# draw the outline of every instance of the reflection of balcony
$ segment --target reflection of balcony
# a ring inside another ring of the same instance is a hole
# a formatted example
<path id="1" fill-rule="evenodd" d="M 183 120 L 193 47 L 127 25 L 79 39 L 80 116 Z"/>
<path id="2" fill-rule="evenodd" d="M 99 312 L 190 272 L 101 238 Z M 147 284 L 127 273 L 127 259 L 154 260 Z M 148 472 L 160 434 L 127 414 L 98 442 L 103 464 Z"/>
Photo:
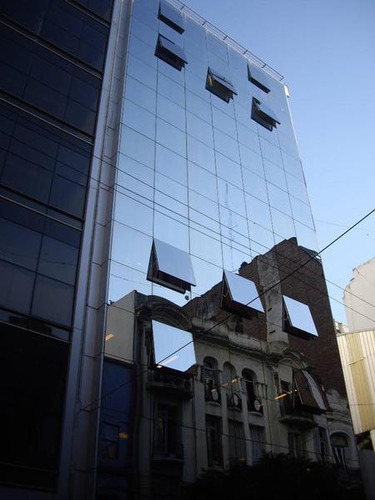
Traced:
<path id="1" fill-rule="evenodd" d="M 240 393 L 234 392 L 230 392 L 232 393 L 227 393 L 227 407 L 231 409 L 242 410 L 242 399 Z"/>
<path id="2" fill-rule="evenodd" d="M 300 402 L 298 397 L 293 396 L 293 394 L 284 394 L 279 396 L 280 400 L 280 410 L 281 416 L 279 420 L 283 423 L 303 428 L 315 427 L 317 425 L 314 421 L 312 412 L 306 409 Z"/>
<path id="3" fill-rule="evenodd" d="M 165 368 L 149 370 L 147 384 L 148 389 L 173 399 L 189 399 L 193 396 L 192 389 L 192 383 L 190 375 L 182 372 L 179 372 Z"/>

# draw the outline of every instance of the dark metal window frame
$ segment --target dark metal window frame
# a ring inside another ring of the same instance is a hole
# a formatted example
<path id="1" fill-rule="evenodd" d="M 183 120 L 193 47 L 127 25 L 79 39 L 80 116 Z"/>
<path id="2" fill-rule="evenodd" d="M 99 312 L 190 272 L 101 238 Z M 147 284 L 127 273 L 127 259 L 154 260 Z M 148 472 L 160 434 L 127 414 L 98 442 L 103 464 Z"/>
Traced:
<path id="1" fill-rule="evenodd" d="M 164 35 L 159 34 L 155 51 L 155 56 L 162 60 L 168 64 L 181 71 L 188 62 L 185 54 L 182 48 L 170 40 L 163 36 Z"/>
<path id="2" fill-rule="evenodd" d="M 259 124 L 271 131 L 276 128 L 276 124 L 280 124 L 276 115 L 272 114 L 273 112 L 265 106 L 257 99 L 254 96 L 252 100 L 252 105 L 251 118 Z"/>
<path id="3" fill-rule="evenodd" d="M 208 68 L 206 83 L 206 89 L 221 99 L 228 103 L 232 98 L 233 100 L 233 95 L 237 95 L 237 93 L 231 82 L 211 69 L 212 68 Z"/>

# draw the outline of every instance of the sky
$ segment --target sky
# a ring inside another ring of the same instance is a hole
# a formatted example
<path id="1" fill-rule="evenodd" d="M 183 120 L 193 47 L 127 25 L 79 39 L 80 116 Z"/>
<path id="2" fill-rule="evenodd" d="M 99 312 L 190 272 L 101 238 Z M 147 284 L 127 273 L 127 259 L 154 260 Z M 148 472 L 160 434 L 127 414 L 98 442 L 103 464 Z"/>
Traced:
<path id="1" fill-rule="evenodd" d="M 184 0 L 185 4 L 282 74 L 291 94 L 290 105 L 318 235 L 319 247 L 323 248 L 375 207 L 375 1 L 369 0 Z M 375 256 L 375 213 L 324 252 L 322 256 L 334 319 L 346 323 L 345 311 L 342 305 L 343 290 L 352 277 L 352 269 Z"/>

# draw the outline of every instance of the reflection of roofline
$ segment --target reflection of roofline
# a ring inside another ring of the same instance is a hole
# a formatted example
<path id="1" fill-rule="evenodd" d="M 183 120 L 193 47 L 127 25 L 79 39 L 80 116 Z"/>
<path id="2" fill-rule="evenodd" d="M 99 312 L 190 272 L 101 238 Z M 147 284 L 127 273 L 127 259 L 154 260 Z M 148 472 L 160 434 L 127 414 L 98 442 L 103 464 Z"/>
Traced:
<path id="1" fill-rule="evenodd" d="M 250 61 L 258 65 L 272 77 L 279 81 L 283 80 L 284 77 L 277 71 L 263 61 L 247 49 L 234 40 L 222 31 L 210 23 L 193 10 L 188 7 L 182 2 L 179 0 L 168 0 L 179 9 L 186 13 L 187 15 L 206 29 L 218 38 L 223 41 L 233 49 L 238 52 Z"/>

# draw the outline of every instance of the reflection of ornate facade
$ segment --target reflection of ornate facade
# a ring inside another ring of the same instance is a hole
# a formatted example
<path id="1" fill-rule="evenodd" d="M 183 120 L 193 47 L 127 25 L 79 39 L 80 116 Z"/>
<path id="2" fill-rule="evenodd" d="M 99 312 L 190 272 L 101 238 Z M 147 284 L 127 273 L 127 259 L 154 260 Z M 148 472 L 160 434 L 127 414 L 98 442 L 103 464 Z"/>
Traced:
<path id="1" fill-rule="evenodd" d="M 119 354 L 134 359 L 137 369 L 136 381 L 137 395 L 134 407 L 134 432 L 131 438 L 134 456 L 133 471 L 142 498 L 177 497 L 184 483 L 195 480 L 201 471 L 211 468 L 226 468 L 240 464 L 255 464 L 265 452 L 282 453 L 337 464 L 347 472 L 358 467 L 355 442 L 348 410 L 329 304 L 320 261 L 316 258 L 279 285 L 287 268 L 287 275 L 312 257 L 292 239 L 281 243 L 268 253 L 241 267 L 240 276 L 254 279 L 265 313 L 259 313 L 247 305 L 247 316 L 227 312 L 221 308 L 225 288 L 220 282 L 205 294 L 182 307 L 156 296 L 146 296 L 133 292 L 126 300 L 136 311 L 134 324 L 116 333 L 105 345 L 108 360 Z M 289 297 L 308 306 L 318 335 L 305 332 L 303 336 L 288 333 L 283 297 Z M 169 356 L 155 355 L 158 350 L 156 334 L 160 328 L 168 331 L 171 346 Z M 134 346 L 130 348 L 128 332 L 134 331 Z M 116 353 L 110 344 L 115 338 L 117 345 Z M 196 364 L 192 364 L 192 344 L 194 348 Z M 323 354 L 325 350 L 330 352 L 329 360 Z M 192 333 L 191 339 L 185 337 L 188 331 Z"/>
<path id="2" fill-rule="evenodd" d="M 132 492 L 162 491 L 166 484 L 176 493 L 182 480 L 193 481 L 203 467 L 221 467 L 258 460 L 264 450 L 333 457 L 344 467 L 353 464 L 352 439 L 343 400 L 342 376 L 335 363 L 337 346 L 331 336 L 331 320 L 320 262 L 310 262 L 319 277 L 297 272 L 292 280 L 283 280 L 307 254 L 294 243 L 316 250 L 315 229 L 290 114 L 287 89 L 278 73 L 177 0 L 52 0 L 37 2 L 2 1 L 1 28 L 5 47 L 1 54 L 1 133 L 0 288 L 0 398 L 0 497 L 21 499 L 44 496 L 49 499 L 129 498 Z M 183 358 L 178 331 L 183 339 L 194 338 L 195 360 Z M 276 245 L 283 257 L 268 252 Z M 258 316 L 247 308 L 248 296 Z"/>

